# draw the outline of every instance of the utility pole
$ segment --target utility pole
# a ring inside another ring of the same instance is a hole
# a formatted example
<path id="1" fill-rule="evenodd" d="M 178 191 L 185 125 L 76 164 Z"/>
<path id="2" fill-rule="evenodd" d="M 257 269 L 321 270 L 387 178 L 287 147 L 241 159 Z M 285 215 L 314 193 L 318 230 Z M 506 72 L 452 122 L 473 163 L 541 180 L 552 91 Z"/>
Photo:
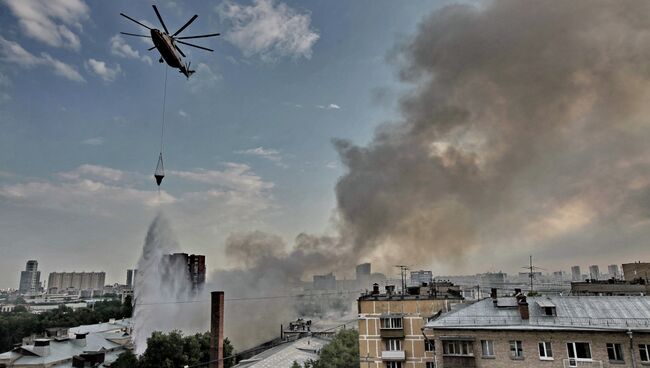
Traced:
<path id="1" fill-rule="evenodd" d="M 406 289 L 406 272 L 409 268 L 409 266 L 405 265 L 396 265 L 393 267 L 398 267 L 400 270 L 401 282 L 402 294 L 404 294 Z"/>

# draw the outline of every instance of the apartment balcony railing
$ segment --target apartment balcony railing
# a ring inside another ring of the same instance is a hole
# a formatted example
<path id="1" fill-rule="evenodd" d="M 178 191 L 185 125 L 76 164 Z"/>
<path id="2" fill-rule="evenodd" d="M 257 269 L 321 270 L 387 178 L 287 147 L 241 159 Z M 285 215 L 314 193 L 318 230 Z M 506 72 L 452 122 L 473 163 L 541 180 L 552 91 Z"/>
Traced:
<path id="1" fill-rule="evenodd" d="M 402 361 L 406 360 L 405 351 L 401 350 L 395 350 L 393 351 L 382 351 L 381 358 L 385 361 Z"/>
<path id="2" fill-rule="evenodd" d="M 583 360 L 569 359 L 565 359 L 564 358 L 563 363 L 564 368 L 582 367 L 587 368 L 601 368 L 603 367 L 603 363 L 602 361 L 592 360 Z"/>

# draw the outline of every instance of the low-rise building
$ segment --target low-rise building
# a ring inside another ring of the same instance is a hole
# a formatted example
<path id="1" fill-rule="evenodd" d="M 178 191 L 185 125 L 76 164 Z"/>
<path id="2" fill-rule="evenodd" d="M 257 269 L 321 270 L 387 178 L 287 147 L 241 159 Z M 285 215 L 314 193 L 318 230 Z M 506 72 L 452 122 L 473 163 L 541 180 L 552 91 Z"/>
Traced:
<path id="1" fill-rule="evenodd" d="M 0 367 L 14 368 L 77 367 L 98 366 L 85 363 L 102 363 L 107 364 L 114 361 L 126 349 L 131 347 L 130 320 L 126 319 L 101 324 L 81 326 L 69 329 L 48 329 L 46 337 L 25 338 L 22 345 L 0 355 Z"/>
<path id="2" fill-rule="evenodd" d="M 622 280 L 611 279 L 607 280 L 589 280 L 582 282 L 571 282 L 571 295 L 581 296 L 579 295 L 606 296 L 621 296 L 632 295 L 642 296 L 650 294 L 650 286 L 644 282 L 630 282 Z"/>
<path id="3" fill-rule="evenodd" d="M 393 286 L 387 286 L 385 293 L 380 293 L 379 286 L 375 284 L 372 291 L 361 296 L 358 301 L 359 322 L 358 320 L 360 363 L 360 368 L 382 368 L 386 367 L 395 368 L 429 368 L 434 361 L 432 347 L 426 344 L 421 328 L 430 319 L 439 314 L 450 310 L 452 305 L 463 302 L 459 291 L 452 285 L 446 288 L 441 285 L 430 285 L 419 287 L 409 287 L 407 293 L 396 293 Z"/>
<path id="4" fill-rule="evenodd" d="M 425 325 L 424 330 L 427 337 L 434 345 L 435 367 L 442 368 L 481 367 L 639 367 L 650 365 L 650 298 L 639 296 L 556 296 L 526 297 L 520 294 L 516 297 L 496 298 L 495 292 L 493 298 L 488 298 L 441 316 Z"/>

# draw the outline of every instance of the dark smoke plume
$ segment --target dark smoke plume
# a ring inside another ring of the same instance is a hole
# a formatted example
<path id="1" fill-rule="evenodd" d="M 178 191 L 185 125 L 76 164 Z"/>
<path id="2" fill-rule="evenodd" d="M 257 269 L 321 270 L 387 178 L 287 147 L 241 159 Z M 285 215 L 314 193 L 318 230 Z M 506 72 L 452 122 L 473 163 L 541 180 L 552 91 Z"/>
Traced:
<path id="1" fill-rule="evenodd" d="M 375 268 L 386 271 L 395 263 L 450 264 L 487 267 L 496 259 L 504 264 L 523 259 L 530 252 L 566 260 L 588 251 L 594 257 L 613 246 L 626 245 L 640 254 L 650 233 L 650 17 L 650 1 L 601 1 L 597 0 L 547 1 L 503 0 L 474 5 L 451 5 L 436 11 L 422 21 L 414 38 L 396 48 L 394 55 L 401 80 L 413 87 L 400 101 L 401 120 L 381 125 L 368 145 L 359 146 L 342 139 L 333 142 L 347 170 L 336 185 L 336 234 L 330 238 L 300 234 L 290 250 L 279 237 L 259 232 L 232 235 L 228 240 L 227 252 L 235 268 L 215 276 L 218 283 L 235 290 L 236 295 L 285 292 L 302 277 L 315 273 L 351 269 L 358 261 L 372 261 Z M 271 307 L 259 311 L 271 314 Z"/>
<path id="2" fill-rule="evenodd" d="M 650 152 L 648 115 L 650 102 L 650 1 L 489 1 L 480 5 L 451 5 L 436 11 L 422 21 L 414 38 L 396 48 L 394 60 L 400 65 L 400 79 L 413 87 L 400 101 L 402 120 L 381 125 L 369 145 L 361 147 L 342 139 L 333 142 L 347 170 L 336 186 L 338 235 L 326 239 L 305 235 L 298 236 L 294 250 L 288 253 L 276 252 L 257 244 L 249 263 L 273 265 L 296 278 L 305 270 L 347 268 L 361 260 L 371 260 L 381 267 L 399 262 L 432 264 L 436 258 L 458 260 L 464 255 L 491 250 L 486 259 L 504 249 L 555 249 L 577 254 L 585 249 L 604 249 L 618 242 L 640 249 L 647 234 Z"/>

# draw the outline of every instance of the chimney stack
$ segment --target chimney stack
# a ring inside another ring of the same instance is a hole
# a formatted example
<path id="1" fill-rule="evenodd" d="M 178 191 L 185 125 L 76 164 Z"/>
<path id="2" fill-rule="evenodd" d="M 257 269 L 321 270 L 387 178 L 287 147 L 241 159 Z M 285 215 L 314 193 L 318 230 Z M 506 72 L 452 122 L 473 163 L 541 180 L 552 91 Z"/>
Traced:
<path id="1" fill-rule="evenodd" d="M 224 311 L 224 291 L 213 291 L 211 294 L 211 320 L 210 355 L 210 368 L 224 368 L 223 353 L 223 339 Z"/>
<path id="2" fill-rule="evenodd" d="M 77 333 L 75 334 L 75 338 L 73 341 L 74 344 L 78 346 L 85 347 L 87 344 L 86 335 L 89 333 Z"/>
<path id="3" fill-rule="evenodd" d="M 379 284 L 374 282 L 373 287 L 372 295 L 378 295 L 379 293 Z"/>
<path id="4" fill-rule="evenodd" d="M 496 307 L 498 303 L 497 290 L 497 288 L 491 288 L 490 296 L 491 296 L 493 303 L 494 307 Z"/>
<path id="5" fill-rule="evenodd" d="M 528 305 L 526 296 L 522 294 L 518 294 L 517 299 L 518 308 L 521 316 L 522 320 L 528 320 L 529 318 L 529 305 Z"/>
<path id="6" fill-rule="evenodd" d="M 34 345 L 33 352 L 39 356 L 40 357 L 45 357 L 50 355 L 50 339 L 39 338 L 34 340 Z"/>

